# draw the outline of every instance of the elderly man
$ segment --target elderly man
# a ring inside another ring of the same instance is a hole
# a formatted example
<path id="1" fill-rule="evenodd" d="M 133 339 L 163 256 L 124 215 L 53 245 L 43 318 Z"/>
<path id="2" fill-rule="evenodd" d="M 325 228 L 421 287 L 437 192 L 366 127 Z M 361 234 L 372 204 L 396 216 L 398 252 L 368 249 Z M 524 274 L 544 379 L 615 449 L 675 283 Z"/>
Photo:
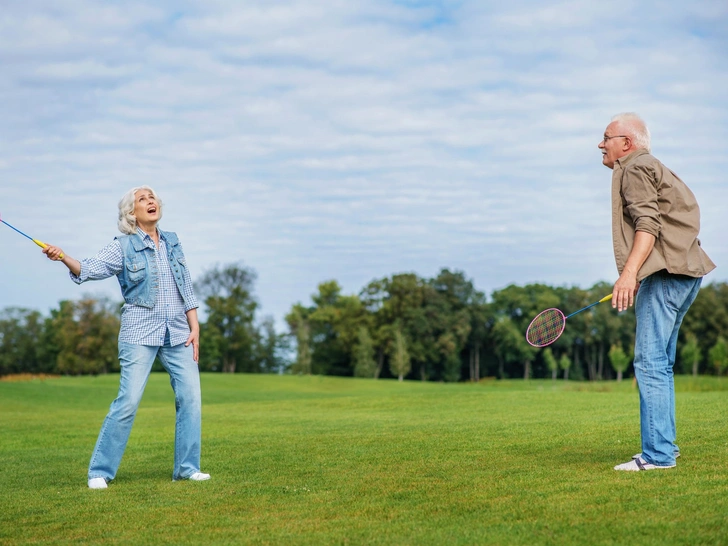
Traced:
<path id="1" fill-rule="evenodd" d="M 615 470 L 635 471 L 674 468 L 677 456 L 673 370 L 679 328 L 685 315 L 698 293 L 703 276 L 716 267 L 702 249 L 697 237 L 700 225 L 700 211 L 694 195 L 681 179 L 650 154 L 650 133 L 644 121 L 636 114 L 626 113 L 615 116 L 607 127 L 598 146 L 603 155 L 603 164 L 612 170 L 612 226 L 614 251 L 619 277 L 613 288 L 612 306 L 621 311 L 635 304 L 636 326 L 634 366 L 639 388 L 642 451 L 629 462 L 615 466 Z"/>

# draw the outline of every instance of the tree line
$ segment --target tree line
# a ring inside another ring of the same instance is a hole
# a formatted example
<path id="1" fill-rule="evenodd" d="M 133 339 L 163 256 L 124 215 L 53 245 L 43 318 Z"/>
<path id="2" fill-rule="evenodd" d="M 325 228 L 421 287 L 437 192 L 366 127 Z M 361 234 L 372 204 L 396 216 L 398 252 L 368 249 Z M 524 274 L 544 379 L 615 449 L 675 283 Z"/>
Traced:
<path id="1" fill-rule="evenodd" d="M 551 346 L 540 350 L 527 344 L 524 333 L 533 317 L 546 308 L 555 307 L 571 313 L 611 293 L 611 284 L 600 282 L 588 289 L 531 284 L 523 286 L 510 285 L 485 296 L 463 272 L 443 269 L 432 279 L 408 273 L 373 280 L 356 294 L 344 294 L 335 279 L 320 283 L 308 304 L 295 303 L 285 318 L 289 331 L 277 333 L 271 317 L 258 318 L 259 307 L 254 294 L 255 272 L 239 262 L 209 269 L 194 284 L 202 305 L 200 370 L 222 372 L 317 374 L 452 382 L 485 378 L 557 378 L 583 380 L 619 379 L 630 374 L 634 343 L 635 319 L 633 310 L 618 313 L 605 303 L 570 318 L 562 336 Z M 95 374 L 119 371 L 116 350 L 120 305 L 103 299 L 85 298 L 78 301 L 63 301 L 46 317 L 37 311 L 9 307 L 0 312 L 0 375 L 15 373 Z M 728 283 L 713 283 L 704 285 L 681 327 L 675 372 L 720 375 L 728 369 Z"/>
<path id="2" fill-rule="evenodd" d="M 633 309 L 617 314 L 607 303 L 570 318 L 562 336 L 550 347 L 538 349 L 527 344 L 525 332 L 531 320 L 544 309 L 555 307 L 568 312 L 577 310 L 611 293 L 612 285 L 602 282 L 588 289 L 547 286 L 543 284 L 511 285 L 493 292 L 488 299 L 463 272 L 442 269 L 436 277 L 429 279 L 406 273 L 372 281 L 357 294 L 345 295 L 336 281 L 328 281 L 320 284 L 309 305 L 295 304 L 286 318 L 297 349 L 291 369 L 294 373 L 390 377 L 440 381 L 479 380 L 484 377 L 511 378 L 620 379 L 630 371 L 634 348 L 635 317 Z M 728 285 L 723 282 L 705 285 L 684 321 L 679 340 L 676 372 L 722 374 L 728 367 L 728 358 L 725 334 L 728 329 Z"/>
<path id="3" fill-rule="evenodd" d="M 117 345 L 122 303 L 91 297 L 84 297 L 77 301 L 63 301 L 46 316 L 35 310 L 12 307 L 0 310 L 0 375 L 23 373 L 40 373 L 73 375 L 118 372 Z M 200 341 L 201 346 L 199 366 L 202 371 L 223 372 L 273 373 L 284 372 L 291 366 L 288 356 L 290 335 L 276 333 L 272 317 L 258 317 L 258 305 L 253 292 L 256 274 L 253 270 L 238 263 L 223 266 L 215 266 L 206 272 L 194 283 L 195 291 L 201 302 Z M 155 369 L 162 369 L 160 362 L 155 362 Z"/>

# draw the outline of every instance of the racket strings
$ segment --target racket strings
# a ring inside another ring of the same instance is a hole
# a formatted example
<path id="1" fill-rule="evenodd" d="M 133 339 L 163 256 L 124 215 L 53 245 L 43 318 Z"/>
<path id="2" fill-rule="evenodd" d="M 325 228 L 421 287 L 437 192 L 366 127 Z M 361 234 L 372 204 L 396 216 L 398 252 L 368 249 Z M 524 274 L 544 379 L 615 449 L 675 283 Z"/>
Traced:
<path id="1" fill-rule="evenodd" d="M 564 329 L 566 318 L 560 310 L 556 309 L 549 309 L 539 314 L 531 323 L 527 331 L 527 340 L 532 346 L 541 347 L 551 344 L 560 336 Z"/>

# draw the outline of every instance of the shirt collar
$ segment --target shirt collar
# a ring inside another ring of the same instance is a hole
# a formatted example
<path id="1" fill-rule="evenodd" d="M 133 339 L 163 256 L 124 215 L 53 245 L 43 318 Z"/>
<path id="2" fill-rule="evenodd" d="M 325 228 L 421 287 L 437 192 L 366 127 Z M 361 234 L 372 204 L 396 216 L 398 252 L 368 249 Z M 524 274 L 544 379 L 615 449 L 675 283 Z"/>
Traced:
<path id="1" fill-rule="evenodd" d="M 649 151 L 644 149 L 638 149 L 614 161 L 617 163 L 623 168 L 628 165 L 638 157 L 642 155 L 649 154 Z"/>
<path id="2" fill-rule="evenodd" d="M 151 237 L 150 235 L 145 232 L 139 227 L 137 227 L 137 233 L 141 238 L 146 247 L 152 248 L 156 248 L 154 242 Z"/>

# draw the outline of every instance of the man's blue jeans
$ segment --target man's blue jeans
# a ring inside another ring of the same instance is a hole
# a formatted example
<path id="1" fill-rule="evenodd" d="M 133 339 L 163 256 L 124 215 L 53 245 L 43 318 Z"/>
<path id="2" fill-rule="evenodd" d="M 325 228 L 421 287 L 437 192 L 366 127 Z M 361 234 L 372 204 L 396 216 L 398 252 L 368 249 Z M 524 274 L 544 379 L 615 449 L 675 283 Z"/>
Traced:
<path id="1" fill-rule="evenodd" d="M 108 481 L 114 479 L 126 447 L 136 413 L 156 356 L 158 356 L 170 376 L 170 381 L 175 394 L 176 422 L 173 479 L 184 479 L 200 471 L 201 431 L 201 397 L 198 365 L 193 359 L 193 346 L 178 345 L 161 347 L 130 344 L 119 342 L 119 357 L 121 369 L 120 385 L 117 397 L 112 403 L 103 424 L 90 462 L 88 479 L 103 477 Z"/>
<path id="2" fill-rule="evenodd" d="M 644 279 L 640 284 L 635 305 L 636 321 L 636 332 L 634 366 L 636 378 L 639 385 L 642 457 L 646 462 L 659 466 L 671 466 L 675 464 L 676 440 L 675 407 L 673 368 L 675 361 L 678 332 L 684 317 L 699 292 L 702 279 L 670 274 L 665 271 L 660 271 Z"/>

